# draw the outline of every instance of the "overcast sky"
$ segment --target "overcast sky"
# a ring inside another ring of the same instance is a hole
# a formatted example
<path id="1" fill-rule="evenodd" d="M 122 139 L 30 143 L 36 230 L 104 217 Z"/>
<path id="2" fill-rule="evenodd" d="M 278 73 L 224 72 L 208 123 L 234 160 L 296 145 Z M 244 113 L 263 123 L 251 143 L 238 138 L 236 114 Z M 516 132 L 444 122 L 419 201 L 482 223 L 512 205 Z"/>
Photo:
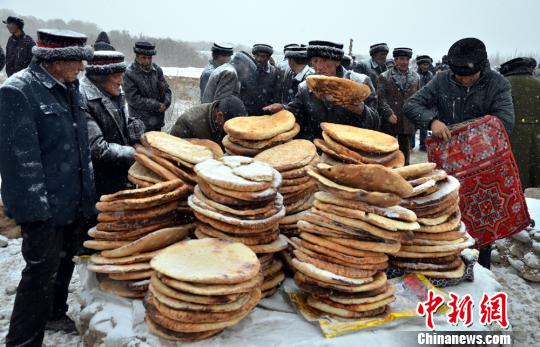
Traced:
<path id="1" fill-rule="evenodd" d="M 484 41 L 490 55 L 499 52 L 503 55 L 510 56 L 540 52 L 539 39 L 540 1 L 530 0 L 408 0 L 380 0 L 358 1 L 322 0 L 296 1 L 292 0 L 252 1 L 212 1 L 198 0 L 184 1 L 162 0 L 94 0 L 90 1 L 64 0 L 0 0 L 0 8 L 11 9 L 22 15 L 30 15 L 44 19 L 60 18 L 66 20 L 75 19 L 92 22 L 106 30 L 127 30 L 134 34 L 140 33 L 158 37 L 168 37 L 189 41 L 222 41 L 251 45 L 258 42 L 269 43 L 280 51 L 284 44 L 291 42 L 306 43 L 310 40 L 319 39 L 331 40 L 343 43 L 347 49 L 349 37 L 354 39 L 354 51 L 366 54 L 371 43 L 387 42 L 391 48 L 401 46 L 412 47 L 415 54 L 431 54 L 437 61 L 445 53 L 453 42 L 464 37 L 476 37 Z"/>

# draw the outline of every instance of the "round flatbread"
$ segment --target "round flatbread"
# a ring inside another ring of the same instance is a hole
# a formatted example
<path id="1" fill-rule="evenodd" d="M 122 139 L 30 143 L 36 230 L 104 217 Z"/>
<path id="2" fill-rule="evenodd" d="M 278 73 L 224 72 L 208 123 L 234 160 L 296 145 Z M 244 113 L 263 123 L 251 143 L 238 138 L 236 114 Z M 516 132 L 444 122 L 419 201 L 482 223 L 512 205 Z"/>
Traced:
<path id="1" fill-rule="evenodd" d="M 225 132 L 236 139 L 251 140 L 268 140 L 280 134 L 291 130 L 295 126 L 296 120 L 293 114 L 285 109 L 272 115 L 266 116 L 247 116 L 235 117 L 225 122 L 224 127 Z"/>
<path id="2" fill-rule="evenodd" d="M 257 276 L 247 281 L 235 284 L 214 284 L 210 285 L 204 284 L 196 284 L 192 282 L 186 282 L 180 281 L 158 274 L 158 277 L 163 284 L 176 290 L 196 295 L 204 295 L 217 296 L 233 294 L 246 293 L 251 292 L 254 288 L 258 287 L 262 284 L 263 278 L 262 274 L 257 274 Z"/>
<path id="3" fill-rule="evenodd" d="M 252 149 L 259 150 L 264 150 L 271 147 L 284 143 L 292 139 L 299 133 L 301 128 L 297 122 L 291 130 L 277 135 L 267 140 L 247 140 L 237 139 L 228 135 L 227 136 L 229 141 L 241 146 Z"/>
<path id="4" fill-rule="evenodd" d="M 427 174 L 431 173 L 436 167 L 436 163 L 427 162 L 425 163 L 421 163 L 409 165 L 398 168 L 393 169 L 393 171 L 399 174 L 405 179 L 414 179 Z"/>
<path id="5" fill-rule="evenodd" d="M 249 248 L 242 244 L 218 239 L 187 240 L 168 247 L 151 260 L 151 267 L 160 273 L 177 280 L 196 283 L 217 284 L 233 284 L 247 281 L 255 277 L 260 269 L 260 264 L 255 254 Z"/>
<path id="6" fill-rule="evenodd" d="M 278 171 L 283 171 L 295 169 L 303 167 L 309 164 L 317 154 L 316 148 L 311 141 L 298 139 L 300 140 L 293 140 L 287 143 L 270 148 L 258 154 L 254 159 L 266 163 Z"/>
<path id="7" fill-rule="evenodd" d="M 396 137 L 391 136 L 377 131 L 354 127 L 346 125 L 322 122 L 320 125 L 323 131 L 336 141 L 348 147 L 372 153 L 387 153 L 399 150 L 399 146 Z"/>
<path id="8" fill-rule="evenodd" d="M 215 158 L 211 150 L 204 146 L 196 145 L 185 140 L 168 134 L 163 132 L 153 131 L 145 133 L 142 138 L 142 142 L 149 145 L 149 146 L 188 163 L 197 164 L 206 160 Z"/>

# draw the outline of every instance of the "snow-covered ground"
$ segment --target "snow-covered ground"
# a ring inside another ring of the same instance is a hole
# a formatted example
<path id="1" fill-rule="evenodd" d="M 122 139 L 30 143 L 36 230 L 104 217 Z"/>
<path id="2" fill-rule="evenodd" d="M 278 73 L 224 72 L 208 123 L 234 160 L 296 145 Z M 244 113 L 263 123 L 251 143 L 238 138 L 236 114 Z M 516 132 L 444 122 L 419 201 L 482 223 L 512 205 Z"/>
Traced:
<path id="1" fill-rule="evenodd" d="M 186 67 L 188 68 L 168 67 L 162 67 L 163 72 L 165 76 L 176 77 L 180 77 L 199 78 L 202 73 L 203 69 L 204 68 Z"/>

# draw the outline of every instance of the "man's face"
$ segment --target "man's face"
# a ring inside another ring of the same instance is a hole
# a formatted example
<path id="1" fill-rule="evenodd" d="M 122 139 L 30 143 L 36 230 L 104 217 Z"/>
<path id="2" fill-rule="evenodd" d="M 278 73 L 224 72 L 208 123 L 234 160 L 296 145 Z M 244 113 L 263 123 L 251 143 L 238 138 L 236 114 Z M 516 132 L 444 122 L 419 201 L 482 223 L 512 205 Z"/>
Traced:
<path id="1" fill-rule="evenodd" d="M 14 34 L 18 32 L 19 30 L 19 28 L 17 24 L 13 23 L 8 23 L 7 25 L 6 23 L 6 28 L 7 28 L 10 34 Z"/>
<path id="2" fill-rule="evenodd" d="M 403 72 L 407 71 L 408 69 L 410 58 L 406 56 L 399 56 L 394 58 L 396 68 L 400 71 Z"/>
<path id="3" fill-rule="evenodd" d="M 77 78 L 79 73 L 85 70 L 85 65 L 83 61 L 60 61 L 56 62 L 58 70 L 62 80 L 67 83 L 74 82 Z"/>
<path id="4" fill-rule="evenodd" d="M 217 65 L 222 65 L 229 62 L 231 60 L 231 56 L 229 55 L 217 55 L 216 59 L 214 59 Z"/>
<path id="5" fill-rule="evenodd" d="M 384 51 L 379 51 L 373 55 L 373 60 L 379 65 L 384 65 L 386 61 L 388 52 Z"/>
<path id="6" fill-rule="evenodd" d="M 422 63 L 418 65 L 421 71 L 424 72 L 428 71 L 430 66 L 430 64 L 426 62 L 424 63 Z"/>
<path id="7" fill-rule="evenodd" d="M 315 71 L 317 75 L 332 76 L 336 76 L 337 67 L 339 66 L 340 62 L 335 60 L 319 57 L 313 57 L 311 60 L 311 65 Z"/>
<path id="8" fill-rule="evenodd" d="M 462 84 L 464 86 L 468 88 L 474 85 L 480 78 L 480 71 L 478 71 L 478 72 L 472 75 L 464 76 L 458 75 L 456 74 L 455 76 L 456 80 Z"/>
<path id="9" fill-rule="evenodd" d="M 121 92 L 121 88 L 123 81 L 123 73 L 116 73 L 108 76 L 106 80 L 102 83 L 102 88 L 108 93 L 113 96 L 119 96 Z"/>
<path id="10" fill-rule="evenodd" d="M 270 55 L 266 53 L 263 53 L 259 52 L 254 55 L 254 58 L 259 66 L 266 66 L 270 58 Z"/>
<path id="11" fill-rule="evenodd" d="M 148 68 L 151 66 L 152 62 L 152 56 L 143 55 L 139 54 L 140 55 L 136 55 L 136 61 L 141 65 L 146 68 Z"/>

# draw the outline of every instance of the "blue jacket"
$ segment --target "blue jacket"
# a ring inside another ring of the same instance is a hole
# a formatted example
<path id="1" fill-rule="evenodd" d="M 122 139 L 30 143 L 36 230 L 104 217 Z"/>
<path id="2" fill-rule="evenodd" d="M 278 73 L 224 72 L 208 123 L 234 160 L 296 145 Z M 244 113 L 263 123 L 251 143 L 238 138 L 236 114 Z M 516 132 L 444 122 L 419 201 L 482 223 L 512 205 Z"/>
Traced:
<path id="1" fill-rule="evenodd" d="M 46 221 L 54 226 L 66 225 L 81 217 L 91 218 L 95 212 L 94 205 L 96 200 L 84 107 L 78 88 L 78 82 L 67 84 L 66 89 L 54 79 L 39 65 L 32 63 L 28 68 L 10 77 L 0 88 L 0 173 L 2 180 L 1 193 L 4 204 L 8 213 L 18 224 L 39 221 Z"/>

